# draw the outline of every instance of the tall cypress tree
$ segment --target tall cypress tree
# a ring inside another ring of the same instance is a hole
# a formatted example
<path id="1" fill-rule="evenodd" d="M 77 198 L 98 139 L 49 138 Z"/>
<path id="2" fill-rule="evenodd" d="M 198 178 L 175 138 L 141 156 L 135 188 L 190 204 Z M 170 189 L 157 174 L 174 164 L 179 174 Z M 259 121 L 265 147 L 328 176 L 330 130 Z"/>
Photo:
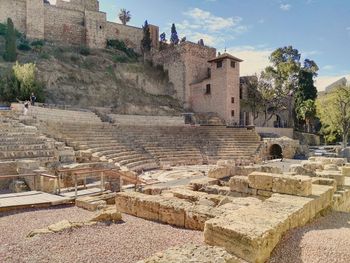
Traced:
<path id="1" fill-rule="evenodd" d="M 145 51 L 150 51 L 152 46 L 152 40 L 151 38 L 149 25 L 146 19 L 144 26 L 143 27 L 143 38 L 141 42 L 141 44 L 144 52 Z"/>
<path id="2" fill-rule="evenodd" d="M 16 61 L 17 56 L 16 49 L 16 34 L 13 22 L 11 18 L 8 18 L 7 23 L 7 29 L 5 45 L 5 52 L 3 56 L 3 58 L 6 60 L 4 61 L 12 62 Z"/>
<path id="3" fill-rule="evenodd" d="M 179 43 L 179 39 L 176 28 L 175 24 L 173 22 L 171 29 L 171 37 L 170 42 L 175 45 L 177 45 Z"/>

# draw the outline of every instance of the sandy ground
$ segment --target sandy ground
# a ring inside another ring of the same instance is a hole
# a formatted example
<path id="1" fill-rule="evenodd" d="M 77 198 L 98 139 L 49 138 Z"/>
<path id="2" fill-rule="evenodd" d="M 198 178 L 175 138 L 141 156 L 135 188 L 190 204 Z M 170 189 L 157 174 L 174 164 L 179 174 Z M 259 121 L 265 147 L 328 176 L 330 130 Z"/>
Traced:
<path id="1" fill-rule="evenodd" d="M 275 249 L 269 263 L 350 263 L 350 213 L 333 213 L 316 220 L 312 223 L 302 228 L 295 229 L 287 233 L 287 234 Z"/>
<path id="2" fill-rule="evenodd" d="M 126 215 L 123 215 L 124 223 L 108 225 L 100 224 L 95 226 L 85 227 L 79 229 L 67 230 L 61 233 L 40 235 L 33 238 L 26 238 L 26 236 L 32 229 L 45 227 L 60 220 L 67 219 L 71 221 L 81 221 L 87 219 L 91 216 L 90 212 L 74 207 L 68 207 L 56 209 L 30 210 L 13 213 L 0 214 L 0 262 L 9 263 L 15 263 L 27 262 L 34 263 L 48 262 L 52 263 L 61 262 L 97 262 L 130 263 L 150 256 L 157 252 L 161 251 L 174 246 L 189 243 L 202 244 L 203 240 L 203 232 L 186 230 L 152 222 Z"/>

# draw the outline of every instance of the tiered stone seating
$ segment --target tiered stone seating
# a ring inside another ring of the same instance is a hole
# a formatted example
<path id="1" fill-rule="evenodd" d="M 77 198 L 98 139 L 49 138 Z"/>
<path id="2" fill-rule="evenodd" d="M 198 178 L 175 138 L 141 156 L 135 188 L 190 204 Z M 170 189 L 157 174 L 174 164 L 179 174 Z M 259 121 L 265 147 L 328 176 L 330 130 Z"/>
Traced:
<path id="1" fill-rule="evenodd" d="M 40 120 L 47 121 L 47 120 L 59 122 L 77 122 L 82 123 L 82 122 L 86 123 L 95 122 L 101 122 L 101 121 L 97 115 L 89 111 L 82 111 L 64 110 L 47 108 L 39 107 L 33 107 L 33 106 L 29 108 L 28 115 L 38 120 Z"/>
<path id="2" fill-rule="evenodd" d="M 103 123 L 93 112 L 71 111 L 33 107 L 30 111 L 30 116 L 47 123 L 47 133 L 55 138 L 65 142 L 80 152 L 84 158 L 88 157 L 92 161 L 106 161 L 114 163 L 122 168 L 137 171 L 156 168 L 160 166 L 187 165 L 214 163 L 221 159 L 232 160 L 239 162 L 250 162 L 255 156 L 260 143 L 260 139 L 256 132 L 242 128 L 227 128 L 223 126 L 186 126 L 180 117 L 142 116 L 114 115 L 118 124 Z"/>
<path id="3" fill-rule="evenodd" d="M 68 145 L 72 146 L 77 150 L 88 152 L 91 156 L 93 160 L 106 161 L 114 163 L 122 168 L 126 168 L 135 171 L 158 168 L 159 166 L 154 158 L 147 152 L 136 144 L 125 135 L 120 133 L 115 127 L 109 124 L 97 123 L 87 125 L 78 123 L 74 124 L 66 123 L 57 128 L 61 135 L 60 139 L 64 139 Z"/>
<path id="4" fill-rule="evenodd" d="M 253 131 L 248 130 L 244 128 L 227 128 L 223 126 L 204 126 L 198 127 L 192 126 L 174 127 L 167 127 L 127 126 L 120 126 L 119 128 L 123 133 L 127 133 L 133 140 L 144 147 L 144 148 L 159 160 L 161 164 L 191 164 L 216 163 L 219 159 L 232 160 L 251 160 L 255 155 L 260 143 L 260 137 Z"/>
<path id="5" fill-rule="evenodd" d="M 28 126 L 22 124 L 15 120 L 7 118 L 0 118 L 0 161 L 15 161 L 19 160 L 24 159 L 36 160 L 43 164 L 51 162 L 56 161 L 57 157 L 55 157 L 55 142 L 41 135 L 38 131 L 36 127 Z"/>
<path id="6" fill-rule="evenodd" d="M 150 126 L 184 126 L 184 119 L 183 117 L 175 116 L 152 116 L 130 115 L 126 115 L 110 114 L 108 115 L 113 121 L 113 122 L 119 125 L 129 125 Z"/>

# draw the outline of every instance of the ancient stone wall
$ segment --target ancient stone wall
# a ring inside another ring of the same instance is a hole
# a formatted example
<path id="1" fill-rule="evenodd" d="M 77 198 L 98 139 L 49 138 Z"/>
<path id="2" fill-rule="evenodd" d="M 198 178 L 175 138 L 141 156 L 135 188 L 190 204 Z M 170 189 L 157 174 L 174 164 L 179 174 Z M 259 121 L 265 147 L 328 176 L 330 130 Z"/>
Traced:
<path id="1" fill-rule="evenodd" d="M 77 11 L 67 9 L 63 11 L 55 6 L 45 5 L 45 17 L 49 18 L 51 19 L 45 19 L 45 39 L 51 41 L 80 45 L 85 42 L 84 13 Z"/>
<path id="2" fill-rule="evenodd" d="M 30 39 L 43 39 L 44 37 L 44 4 L 42 0 L 27 0 L 26 9 L 26 15 L 27 13 L 26 22 L 26 36 Z"/>
<path id="3" fill-rule="evenodd" d="M 208 77 L 208 69 L 209 65 L 208 60 L 215 57 L 216 53 L 216 49 L 202 46 L 189 42 L 185 42 L 175 46 L 170 46 L 164 50 L 156 53 L 152 57 L 154 64 L 163 65 L 165 70 L 169 71 L 169 79 L 174 85 L 177 95 L 176 93 L 177 98 L 181 100 L 185 103 L 189 103 L 190 99 L 190 84 L 199 82 Z"/>
<path id="4" fill-rule="evenodd" d="M 83 12 L 86 10 L 95 11 L 99 11 L 99 2 L 95 0 L 70 0 L 69 2 L 62 0 L 56 0 L 56 6 L 62 8 L 79 11 Z"/>
<path id="5" fill-rule="evenodd" d="M 95 0 L 73 0 L 67 1 L 61 0 L 57 0 L 55 5 L 44 4 L 42 0 L 0 0 L 0 22 L 5 23 L 8 17 L 12 19 L 17 30 L 26 34 L 29 39 L 45 39 L 51 41 L 79 45 L 86 45 L 92 48 L 105 48 L 107 39 L 117 39 L 125 41 L 128 47 L 135 49 L 136 52 L 141 52 L 141 41 L 143 37 L 143 32 L 141 28 L 133 27 L 115 23 L 107 22 L 106 13 L 99 11 L 99 1 Z M 158 48 L 159 28 L 150 24 L 151 35 L 153 42 L 153 47 Z"/>
<path id="6" fill-rule="evenodd" d="M 129 48 L 133 48 L 136 52 L 141 52 L 141 41 L 143 37 L 143 32 L 141 28 L 134 27 L 111 22 L 107 22 L 106 25 L 106 38 L 109 39 L 116 39 L 123 40 L 125 43 Z"/>
<path id="7" fill-rule="evenodd" d="M 26 28 L 26 0 L 1 0 L 0 5 L 0 22 L 2 23 L 6 23 L 7 19 L 10 18 L 13 20 L 14 25 L 16 29 L 22 32 L 25 32 Z"/>
<path id="8" fill-rule="evenodd" d="M 85 13 L 85 18 L 86 40 L 86 45 L 92 48 L 98 48 L 105 47 L 106 45 L 106 13 L 100 12 L 90 11 L 86 10 Z"/>

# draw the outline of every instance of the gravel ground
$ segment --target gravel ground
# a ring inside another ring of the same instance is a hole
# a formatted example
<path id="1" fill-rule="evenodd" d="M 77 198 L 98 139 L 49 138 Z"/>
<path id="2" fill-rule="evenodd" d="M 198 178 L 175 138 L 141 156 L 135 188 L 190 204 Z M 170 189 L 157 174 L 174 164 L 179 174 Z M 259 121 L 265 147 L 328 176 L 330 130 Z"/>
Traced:
<path id="1" fill-rule="evenodd" d="M 118 224 L 113 224 L 108 226 L 103 224 L 71 230 L 67 230 L 60 233 L 40 235 L 33 238 L 26 238 L 26 236 L 32 229 L 45 227 L 64 219 L 72 221 L 82 221 L 88 219 L 92 213 L 75 207 L 63 207 L 63 208 L 36 210 L 28 210 L 17 213 L 12 212 L 8 213 L 0 214 L 0 261 L 6 263 L 14 262 L 19 263 L 24 262 L 29 263 L 51 262 L 49 263 L 62 262 L 100 262 L 127 263 L 136 261 L 150 256 L 157 252 L 179 245 L 188 243 L 203 244 L 203 233 L 198 231 L 193 231 L 180 229 L 126 215 L 123 215 L 124 223 Z"/>
<path id="2" fill-rule="evenodd" d="M 326 263 L 330 262 L 335 263 L 350 263 L 350 213 L 333 213 L 321 218 L 302 228 L 296 229 L 289 232 L 287 234 L 275 249 L 269 263 Z"/>

